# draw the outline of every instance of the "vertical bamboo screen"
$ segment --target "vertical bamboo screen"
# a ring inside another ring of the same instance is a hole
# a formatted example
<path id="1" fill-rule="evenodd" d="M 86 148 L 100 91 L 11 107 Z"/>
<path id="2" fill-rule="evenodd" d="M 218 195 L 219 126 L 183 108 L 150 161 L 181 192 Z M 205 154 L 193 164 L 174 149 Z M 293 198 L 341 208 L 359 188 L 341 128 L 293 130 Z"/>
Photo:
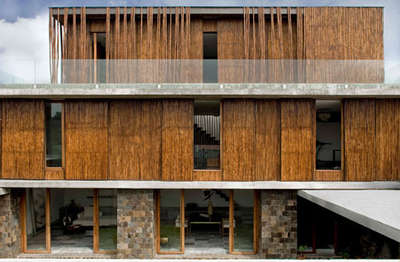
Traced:
<path id="1" fill-rule="evenodd" d="M 315 150 L 315 115 L 315 101 L 310 99 L 306 100 L 291 100 L 281 101 L 281 181 L 311 181 L 314 168 Z"/>
<path id="2" fill-rule="evenodd" d="M 33 102 L 29 101 L 3 101 L 2 106 L 2 169 L 1 178 L 26 179 L 44 179 L 44 105 L 43 101 L 38 100 Z"/>
<path id="3" fill-rule="evenodd" d="M 375 180 L 400 180 L 400 99 L 378 99 L 375 104 L 376 114 L 376 175 Z"/>
<path id="4" fill-rule="evenodd" d="M 306 67 L 306 76 L 307 82 L 382 82 L 384 78 L 383 55 L 383 8 L 378 8 L 319 7 L 317 8 L 304 8 L 304 37 L 305 59 L 309 60 Z"/>
<path id="5" fill-rule="evenodd" d="M 349 181 L 370 181 L 375 180 L 376 161 L 375 152 L 376 145 L 375 142 L 375 100 L 371 99 L 350 99 L 344 101 L 344 114 L 345 142 L 345 178 Z"/>
<path id="6" fill-rule="evenodd" d="M 114 101 L 110 103 L 110 148 L 109 152 L 110 162 L 110 179 L 154 180 L 160 180 L 161 170 L 161 130 L 162 105 L 160 101 L 133 100 L 135 101 Z"/>
<path id="7" fill-rule="evenodd" d="M 101 102 L 75 101 L 65 103 L 65 151 L 66 167 L 65 178 L 74 180 L 105 180 L 108 176 L 108 102 Z"/>
<path id="8" fill-rule="evenodd" d="M 222 108 L 222 149 L 221 147 L 222 160 L 223 180 L 228 181 L 249 181 L 254 180 L 254 175 L 255 153 L 254 149 L 255 143 L 255 102 L 251 100 L 244 100 L 224 100 Z"/>
<path id="9" fill-rule="evenodd" d="M 280 166 L 281 162 L 280 151 L 281 139 L 280 135 L 281 119 L 280 104 L 279 100 L 257 100 L 256 103 L 255 136 L 255 164 L 254 162 L 255 170 L 255 180 L 263 181 L 264 180 L 280 180 Z"/>
<path id="10" fill-rule="evenodd" d="M 193 139 L 194 134 L 193 111 L 193 100 L 183 100 L 163 100 L 162 125 L 162 180 L 173 181 L 192 181 L 192 172 L 194 167 L 193 158 Z"/>

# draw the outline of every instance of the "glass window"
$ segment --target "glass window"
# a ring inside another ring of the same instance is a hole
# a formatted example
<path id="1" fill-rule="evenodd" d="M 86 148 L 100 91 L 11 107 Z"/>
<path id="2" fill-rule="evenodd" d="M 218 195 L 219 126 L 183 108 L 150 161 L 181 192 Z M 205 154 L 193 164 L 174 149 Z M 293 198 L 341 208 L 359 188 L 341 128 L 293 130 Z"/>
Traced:
<path id="1" fill-rule="evenodd" d="M 218 60 L 217 62 L 218 57 L 217 50 L 218 52 L 217 36 L 217 32 L 204 32 L 203 35 L 203 82 L 206 83 L 217 83 L 218 81 Z"/>
<path id="2" fill-rule="evenodd" d="M 26 189 L 26 198 L 25 211 L 26 213 L 25 218 L 27 246 L 27 250 L 46 250 L 46 198 L 47 196 L 46 189 L 39 188 L 37 189 Z"/>
<path id="3" fill-rule="evenodd" d="M 182 190 L 161 190 L 159 194 L 160 209 L 159 210 L 160 214 L 159 215 L 160 219 L 159 223 L 160 231 L 160 251 L 165 252 L 181 252 L 181 246 L 182 242 L 181 235 L 181 206 Z"/>
<path id="4" fill-rule="evenodd" d="M 323 170 L 341 170 L 341 102 L 338 100 L 316 100 L 316 169 Z"/>
<path id="5" fill-rule="evenodd" d="M 51 195 L 50 207 L 51 217 L 51 245 L 52 253 L 62 253 L 66 250 L 73 250 L 73 252 L 82 253 L 92 253 L 93 249 L 93 231 L 94 223 L 93 218 L 94 212 L 93 207 L 93 200 L 94 194 L 92 189 L 51 189 L 50 193 Z"/>
<path id="6" fill-rule="evenodd" d="M 61 167 L 62 165 L 62 115 L 62 103 L 46 103 L 45 106 L 46 140 L 46 167 Z"/>
<path id="7" fill-rule="evenodd" d="M 194 169 L 220 169 L 220 105 L 219 101 L 207 100 L 196 100 L 194 103 Z"/>
<path id="8" fill-rule="evenodd" d="M 117 190 L 113 189 L 108 190 L 98 190 L 98 198 L 99 234 L 99 250 L 117 250 Z"/>
<path id="9" fill-rule="evenodd" d="M 254 247 L 253 243 L 254 239 L 254 190 L 234 190 L 233 193 L 234 217 L 234 251 L 245 252 L 254 252 Z"/>

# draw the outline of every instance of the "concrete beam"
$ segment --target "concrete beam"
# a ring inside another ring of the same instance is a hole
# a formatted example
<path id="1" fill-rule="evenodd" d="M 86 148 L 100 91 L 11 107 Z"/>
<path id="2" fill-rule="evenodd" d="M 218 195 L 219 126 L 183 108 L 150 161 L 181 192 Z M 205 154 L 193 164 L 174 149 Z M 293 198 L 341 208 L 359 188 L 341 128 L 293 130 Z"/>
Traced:
<path id="1" fill-rule="evenodd" d="M 252 84 L 247 84 L 0 84 L 0 97 L 7 98 L 170 98 L 174 97 L 191 98 L 216 98 L 233 98 L 237 97 L 244 98 L 325 98 L 352 98 L 357 97 L 400 98 L 400 84 Z"/>
<path id="2" fill-rule="evenodd" d="M 357 223 L 386 236 L 400 243 L 400 210 L 399 206 L 400 200 L 400 190 L 313 190 L 303 190 L 298 191 L 298 195 L 314 203 Z"/>
<path id="3" fill-rule="evenodd" d="M 0 189 L 0 196 L 4 195 L 9 194 L 10 190 L 9 189 L 1 188 Z"/>
<path id="4" fill-rule="evenodd" d="M 269 181 L 243 182 L 199 181 L 186 182 L 166 181 L 145 181 L 123 180 L 81 181 L 83 180 L 10 180 L 0 179 L 0 187 L 9 188 L 98 188 L 141 189 L 284 189 L 288 190 L 311 189 L 400 189 L 400 182 L 315 182 L 291 182 Z"/>

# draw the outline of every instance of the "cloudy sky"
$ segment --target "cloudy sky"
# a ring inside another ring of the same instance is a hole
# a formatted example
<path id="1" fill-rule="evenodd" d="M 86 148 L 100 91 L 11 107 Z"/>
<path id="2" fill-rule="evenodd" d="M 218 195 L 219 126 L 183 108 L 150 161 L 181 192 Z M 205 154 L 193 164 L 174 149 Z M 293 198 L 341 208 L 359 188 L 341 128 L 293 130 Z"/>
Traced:
<path id="1" fill-rule="evenodd" d="M 398 16 L 400 12 L 400 0 L 262 0 L 147 0 L 112 0 L 108 1 L 102 0 L 0 0 L 0 44 L 0 79 L 8 77 L 10 81 L 21 81 L 21 79 L 32 83 L 35 74 L 37 82 L 45 82 L 48 74 L 48 7 L 55 6 L 158 6 L 188 5 L 193 6 L 306 6 L 384 6 L 384 34 L 386 77 L 386 82 L 400 82 L 400 21 Z"/>

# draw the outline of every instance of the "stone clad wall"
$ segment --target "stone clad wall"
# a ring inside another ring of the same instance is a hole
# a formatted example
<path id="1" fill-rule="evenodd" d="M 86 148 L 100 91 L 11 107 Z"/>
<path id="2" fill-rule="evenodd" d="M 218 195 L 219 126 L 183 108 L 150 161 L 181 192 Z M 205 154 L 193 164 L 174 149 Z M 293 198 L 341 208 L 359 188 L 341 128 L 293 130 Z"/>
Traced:
<path id="1" fill-rule="evenodd" d="M 117 258 L 135 258 L 148 259 L 154 257 L 155 249 L 154 243 L 155 239 L 154 220 L 154 197 L 153 190 L 118 190 L 118 207 L 117 212 L 118 234 L 118 240 L 117 247 L 118 251 Z"/>
<path id="2" fill-rule="evenodd" d="M 10 192 L 12 193 L 0 196 L 0 258 L 6 258 L 15 257 L 21 252 L 21 248 L 20 244 L 21 240 L 20 222 L 19 215 L 19 208 L 20 198 L 17 192 Z"/>
<path id="3" fill-rule="evenodd" d="M 297 192 L 294 190 L 265 190 L 261 192 L 261 251 L 266 258 L 282 258 L 286 259 L 291 258 L 296 258 L 297 254 Z"/>

